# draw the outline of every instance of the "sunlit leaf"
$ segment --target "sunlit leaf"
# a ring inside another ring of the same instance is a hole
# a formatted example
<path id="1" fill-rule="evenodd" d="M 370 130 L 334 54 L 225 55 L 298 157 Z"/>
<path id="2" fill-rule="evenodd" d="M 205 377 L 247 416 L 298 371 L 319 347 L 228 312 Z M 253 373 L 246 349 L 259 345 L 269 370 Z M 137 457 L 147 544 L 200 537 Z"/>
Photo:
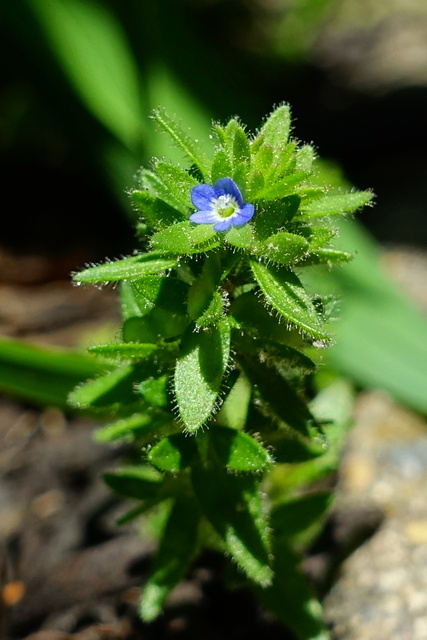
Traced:
<path id="1" fill-rule="evenodd" d="M 190 431 L 194 431 L 203 425 L 215 410 L 218 404 L 222 380 L 228 364 L 230 348 L 230 330 L 228 324 L 224 323 L 217 327 L 213 327 L 206 331 L 187 334 L 183 340 L 182 353 L 176 364 L 174 383 L 175 395 L 180 416 L 186 428 Z"/>
<path id="2" fill-rule="evenodd" d="M 106 5 L 90 0 L 29 0 L 35 11 L 56 55 L 84 103 L 99 120 L 124 144 L 132 148 L 141 140 L 144 130 L 144 113 L 141 102 L 141 88 L 138 68 L 126 35 L 119 22 L 108 9 Z"/>

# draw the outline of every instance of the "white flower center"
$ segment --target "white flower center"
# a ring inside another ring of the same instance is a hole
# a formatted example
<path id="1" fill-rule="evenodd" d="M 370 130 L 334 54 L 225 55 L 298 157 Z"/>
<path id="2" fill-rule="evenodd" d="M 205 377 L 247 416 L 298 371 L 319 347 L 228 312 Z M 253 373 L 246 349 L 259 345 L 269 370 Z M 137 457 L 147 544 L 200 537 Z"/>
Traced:
<path id="1" fill-rule="evenodd" d="M 234 197 L 228 194 L 225 194 L 218 197 L 216 201 L 213 204 L 212 208 L 220 217 L 224 218 L 228 218 L 239 210 L 239 206 L 237 202 Z"/>

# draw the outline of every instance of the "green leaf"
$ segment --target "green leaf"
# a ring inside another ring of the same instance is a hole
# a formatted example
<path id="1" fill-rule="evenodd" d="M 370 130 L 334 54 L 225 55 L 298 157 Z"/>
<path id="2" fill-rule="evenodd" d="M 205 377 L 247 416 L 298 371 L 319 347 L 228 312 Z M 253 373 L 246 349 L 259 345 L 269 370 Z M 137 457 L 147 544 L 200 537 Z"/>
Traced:
<path id="1" fill-rule="evenodd" d="M 264 200 L 265 201 L 269 201 L 283 198 L 298 193 L 299 189 L 296 187 L 307 178 L 307 174 L 302 172 L 293 173 L 277 182 L 266 186 L 256 195 L 256 201 Z"/>
<path id="2" fill-rule="evenodd" d="M 286 465 L 286 472 L 282 469 L 282 476 L 280 480 L 281 490 L 303 488 L 321 480 L 321 479 L 337 470 L 346 434 L 352 423 L 352 417 L 354 402 L 354 391 L 349 383 L 343 379 L 339 379 L 323 389 L 310 404 L 310 409 L 316 420 L 323 425 L 324 437 L 324 442 L 313 440 L 305 447 L 306 451 L 304 455 L 304 449 L 295 449 L 292 442 L 290 450 L 288 444 L 284 442 L 282 448 L 280 442 L 275 453 L 276 459 L 285 462 L 299 462 L 299 464 Z"/>
<path id="3" fill-rule="evenodd" d="M 277 263 L 286 265 L 291 264 L 303 258 L 307 253 L 309 248 L 309 244 L 307 240 L 301 236 L 285 232 L 281 232 L 272 235 L 265 240 L 256 244 L 253 249 L 253 253 L 260 256 Z"/>
<path id="4" fill-rule="evenodd" d="M 185 330 L 188 324 L 188 318 L 182 315 L 176 314 L 172 314 L 167 310 L 155 307 L 151 307 L 142 317 L 132 317 L 125 320 L 122 329 L 122 337 L 125 342 L 157 343 L 160 340 L 177 340 Z"/>
<path id="5" fill-rule="evenodd" d="M 154 110 L 154 118 L 163 130 L 170 136 L 173 141 L 184 153 L 193 165 L 194 164 L 203 174 L 205 180 L 208 181 L 209 174 L 210 162 L 208 158 L 202 150 L 200 145 L 197 141 L 193 140 L 183 131 L 181 127 L 174 119 L 169 116 L 161 109 Z"/>
<path id="6" fill-rule="evenodd" d="M 253 162 L 253 170 L 258 172 L 264 176 L 268 175 L 271 170 L 274 161 L 274 157 L 273 148 L 267 144 L 263 143 L 256 151 L 254 155 Z"/>
<path id="7" fill-rule="evenodd" d="M 89 347 L 89 352 L 109 358 L 117 358 L 127 360 L 135 360 L 148 358 L 151 355 L 158 349 L 158 344 L 125 343 L 120 344 L 108 344 Z"/>
<path id="8" fill-rule="evenodd" d="M 194 438 L 190 437 L 183 433 L 179 433 L 164 438 L 159 442 L 148 452 L 147 457 L 150 463 L 160 470 L 170 472 L 176 473 L 190 466 L 194 457 L 197 456 L 197 447 Z"/>
<path id="9" fill-rule="evenodd" d="M 275 309 L 290 323 L 303 333 L 317 340 L 328 340 L 329 336 L 323 329 L 322 322 L 317 314 L 313 305 L 303 286 L 295 274 L 284 267 L 278 267 L 268 266 L 258 261 L 251 261 L 250 264 L 256 280 L 268 303 Z"/>
<path id="10" fill-rule="evenodd" d="M 188 499 L 177 499 L 173 506 L 163 533 L 159 548 L 155 556 L 152 570 L 144 589 L 140 609 L 140 615 L 145 622 L 149 622 L 156 618 L 160 613 L 167 596 L 175 585 L 183 578 L 195 556 L 198 549 L 198 530 L 200 517 L 196 502 Z"/>
<path id="11" fill-rule="evenodd" d="M 94 435 L 94 439 L 98 442 L 109 442 L 122 439 L 125 439 L 132 442 L 139 438 L 151 433 L 158 428 L 159 424 L 157 420 L 148 411 L 141 414 L 135 414 L 117 421 L 103 426 L 95 430 Z"/>
<path id="12" fill-rule="evenodd" d="M 199 253 L 207 251 L 220 245 L 220 235 L 214 230 L 213 225 L 203 224 L 195 225 L 188 220 L 170 226 L 157 232 L 152 236 L 151 241 L 153 248 L 167 253 L 188 254 Z"/>
<path id="13" fill-rule="evenodd" d="M 134 287 L 134 282 L 125 280 L 120 283 L 120 292 L 121 312 L 124 322 L 130 318 L 141 317 L 148 313 L 152 309 L 153 305 L 145 298 L 138 295 Z"/>
<path id="14" fill-rule="evenodd" d="M 252 393 L 252 387 L 246 376 L 241 372 L 235 383 L 232 387 L 223 404 L 218 419 L 220 423 L 225 422 L 226 426 L 235 429 L 243 429 L 246 423 L 247 416 Z"/>
<path id="15" fill-rule="evenodd" d="M 252 384 L 256 387 L 258 392 L 269 410 L 288 425 L 303 435 L 308 436 L 312 433 L 311 427 L 315 426 L 315 421 L 307 406 L 306 401 L 300 397 L 285 379 L 278 373 L 276 369 L 261 362 L 247 356 L 240 356 L 240 361 L 244 370 Z"/>
<path id="16" fill-rule="evenodd" d="M 192 467 L 192 479 L 194 491 L 198 498 L 202 512 L 212 525 L 223 541 L 227 552 L 239 565 L 251 580 L 264 586 L 271 582 L 272 576 L 269 559 L 268 525 L 263 510 L 259 481 L 252 475 L 240 476 L 231 474 L 219 464 L 210 461 L 206 467 L 201 465 Z"/>
<path id="17" fill-rule="evenodd" d="M 189 287 L 185 282 L 176 278 L 168 276 L 149 276 L 140 279 L 133 284 L 134 290 L 137 294 L 141 295 L 158 308 L 163 309 L 172 314 L 186 315 L 186 300 L 188 295 Z"/>
<path id="18" fill-rule="evenodd" d="M 282 537 L 278 537 L 275 541 L 273 552 L 275 560 L 273 567 L 274 571 L 274 577 L 271 585 L 263 589 L 256 588 L 256 592 L 261 601 L 278 619 L 295 633 L 298 640 L 331 640 L 330 636 L 323 621 L 321 605 L 315 597 L 310 588 L 307 580 L 300 569 L 301 559 L 288 545 Z"/>
<path id="19" fill-rule="evenodd" d="M 296 165 L 296 171 L 301 171 L 309 174 L 312 170 L 312 165 L 316 155 L 314 150 L 311 145 L 304 145 L 297 150 L 295 155 Z"/>
<path id="20" fill-rule="evenodd" d="M 192 207 L 191 197 L 191 192 L 194 187 L 200 183 L 185 170 L 170 163 L 163 161 L 155 161 L 154 168 L 157 174 L 175 199 L 184 207 L 188 209 Z"/>
<path id="21" fill-rule="evenodd" d="M 278 231 L 282 227 L 292 220 L 299 208 L 300 200 L 299 196 L 293 195 L 282 200 L 265 203 L 257 207 L 256 215 L 254 218 L 254 224 L 256 231 L 256 235 L 259 240 L 264 240 Z"/>
<path id="22" fill-rule="evenodd" d="M 301 217 L 305 218 L 312 217 L 318 217 L 348 213 L 353 212 L 371 202 L 373 195 L 371 191 L 361 191 L 342 195 L 332 195 L 322 197 L 302 206 Z"/>
<path id="23" fill-rule="evenodd" d="M 277 535 L 284 535 L 291 542 L 300 536 L 305 534 L 310 527 L 316 526 L 323 518 L 332 501 L 332 497 L 330 492 L 320 492 L 305 495 L 290 499 L 275 506 L 271 513 L 271 525 Z"/>
<path id="24" fill-rule="evenodd" d="M 73 275 L 74 282 L 79 285 L 84 284 L 89 284 L 113 282 L 124 280 L 133 280 L 141 278 L 147 275 L 169 270 L 175 267 L 177 263 L 175 258 L 165 258 L 161 254 L 152 252 L 153 253 L 140 254 L 126 258 L 87 268 Z"/>
<path id="25" fill-rule="evenodd" d="M 188 313 L 191 319 L 195 320 L 201 316 L 208 309 L 212 302 L 212 298 L 217 289 L 222 273 L 219 257 L 217 253 L 212 253 L 204 261 L 202 270 L 199 276 L 195 279 L 190 288 L 188 296 Z"/>
<path id="26" fill-rule="evenodd" d="M 175 394 L 179 413 L 185 427 L 189 431 L 194 431 L 201 427 L 217 408 L 222 381 L 228 363 L 230 350 L 230 327 L 224 322 L 220 326 L 198 333 L 187 333 L 182 342 L 182 354 L 178 360 L 176 365 L 174 382 Z"/>
<path id="27" fill-rule="evenodd" d="M 261 338 L 248 331 L 247 335 L 243 335 L 238 331 L 233 337 L 233 344 L 236 350 L 243 354 L 258 355 L 263 359 L 265 355 L 269 360 L 275 359 L 279 363 L 281 368 L 287 367 L 290 370 L 298 370 L 303 373 L 308 374 L 316 372 L 316 365 L 311 359 L 300 351 L 285 344 L 282 344 L 265 338 Z"/>
<path id="28" fill-rule="evenodd" d="M 156 173 L 145 168 L 141 168 L 138 174 L 138 183 L 142 190 L 159 199 L 167 204 L 174 209 L 181 213 L 181 218 L 188 218 L 189 206 L 187 202 L 184 204 L 179 200 L 176 199 L 173 194 Z"/>
<path id="29" fill-rule="evenodd" d="M 0 391 L 43 405 L 64 408 L 68 406 L 68 395 L 82 380 L 101 373 L 106 370 L 106 365 L 92 357 L 74 350 L 34 346 L 20 341 L 7 338 L 0 338 Z"/>
<path id="30" fill-rule="evenodd" d="M 214 183 L 218 180 L 222 178 L 230 176 L 232 172 L 232 168 L 231 163 L 229 157 L 227 153 L 224 149 L 220 149 L 215 152 L 215 154 L 212 165 L 211 174 L 212 183 Z"/>
<path id="31" fill-rule="evenodd" d="M 283 150 L 287 145 L 289 137 L 291 125 L 291 116 L 290 109 L 288 105 L 283 104 L 270 114 L 261 129 L 261 133 L 264 137 L 265 143 L 270 146 L 275 150 Z"/>
<path id="32" fill-rule="evenodd" d="M 138 401 L 132 385 L 137 381 L 137 371 L 133 365 L 121 366 L 110 372 L 86 383 L 72 391 L 68 399 L 72 405 L 80 409 L 91 407 L 96 408 L 117 407 Z"/>
<path id="33" fill-rule="evenodd" d="M 231 428 L 216 425 L 209 430 L 209 437 L 210 443 L 213 447 L 217 458 L 222 465 L 233 471 L 246 472 L 258 472 L 264 470 L 267 465 L 271 463 L 271 459 L 268 453 L 261 444 L 248 434 Z"/>
<path id="34" fill-rule="evenodd" d="M 336 248 L 355 252 L 355 260 L 341 267 L 327 272 L 329 285 L 335 292 L 339 292 L 342 309 L 339 322 L 335 322 L 336 343 L 328 353 L 332 365 L 359 385 L 384 389 L 400 401 L 423 413 L 427 412 L 427 323 L 425 318 L 399 287 L 383 274 L 380 250 L 373 239 L 362 226 L 352 221 L 339 219 L 339 241 Z M 327 282 L 323 270 L 319 270 L 315 285 L 319 289 Z"/>
<path id="35" fill-rule="evenodd" d="M 306 257 L 301 261 L 301 265 L 306 266 L 311 265 L 328 264 L 332 265 L 341 263 L 346 262 L 350 262 L 354 256 L 347 252 L 340 251 L 333 249 L 317 249 L 313 251 L 310 251 Z"/>
<path id="36" fill-rule="evenodd" d="M 261 301 L 255 290 L 251 290 L 240 295 L 231 303 L 230 311 L 234 323 L 238 325 L 241 330 L 249 330 L 252 334 L 256 333 L 263 337 L 263 339 L 270 339 L 279 343 L 285 343 L 289 342 L 290 336 L 290 328 L 284 323 L 278 323 L 276 319 L 267 309 L 264 301 Z M 235 340 L 240 338 L 234 336 Z"/>
<path id="37" fill-rule="evenodd" d="M 118 494 L 128 498 L 134 498 L 140 500 L 151 499 L 157 496 L 162 482 L 162 476 L 152 468 L 143 466 L 127 466 L 119 469 L 114 472 L 108 472 L 103 474 L 103 478 L 107 485 Z"/>
<path id="38" fill-rule="evenodd" d="M 160 229 L 180 221 L 185 217 L 183 213 L 179 211 L 158 197 L 146 191 L 134 189 L 130 191 L 130 196 L 133 204 L 147 222 L 151 226 L 155 229 Z"/>
<path id="39" fill-rule="evenodd" d="M 249 177 L 246 190 L 247 196 L 247 200 L 250 202 L 257 197 L 258 193 L 264 188 L 265 182 L 264 176 L 261 172 L 257 171 L 252 171 Z"/>
<path id="40" fill-rule="evenodd" d="M 149 405 L 160 408 L 169 408 L 169 395 L 168 391 L 170 379 L 168 374 L 157 377 L 151 377 L 141 382 L 138 386 L 139 391 Z"/>
<path id="41" fill-rule="evenodd" d="M 324 439 L 312 439 L 308 437 L 301 437 L 298 433 L 292 432 L 287 428 L 280 428 L 266 436 L 266 443 L 272 448 L 274 459 L 277 464 L 297 465 L 297 468 L 301 468 L 301 463 L 308 462 L 310 464 L 313 459 L 317 459 L 325 454 L 325 443 Z M 301 483 L 305 487 L 308 483 Z"/>
<path id="42" fill-rule="evenodd" d="M 137 65 L 126 36 L 119 23 L 110 12 L 106 5 L 88 0 L 31 0 L 30 4 L 34 9 L 60 63 L 86 106 L 122 143 L 131 148 L 138 144 L 142 138 L 144 121 L 141 100 L 141 87 Z"/>
<path id="43" fill-rule="evenodd" d="M 251 158 L 251 154 L 249 142 L 246 134 L 242 126 L 238 125 L 235 130 L 234 134 L 233 145 L 233 156 L 234 160 L 233 164 L 235 168 L 239 163 L 243 163 L 249 166 Z"/>
<path id="44" fill-rule="evenodd" d="M 253 232 L 252 228 L 250 224 L 246 224 L 239 226 L 233 226 L 229 228 L 225 235 L 225 240 L 230 244 L 238 248 L 246 249 L 250 247 L 253 241 Z"/>
<path id="45" fill-rule="evenodd" d="M 296 167 L 296 158 L 295 153 L 297 146 L 295 142 L 289 142 L 286 147 L 287 148 L 275 153 L 275 161 L 267 181 L 271 183 L 273 182 L 280 183 L 284 178 L 290 174 L 294 174 L 298 173 Z M 306 173 L 304 174 L 307 176 L 310 174 Z"/>
<path id="46" fill-rule="evenodd" d="M 205 328 L 209 327 L 213 325 L 218 325 L 224 317 L 224 301 L 220 291 L 215 291 L 212 295 L 211 301 L 209 305 L 205 311 L 196 319 L 196 326 L 201 328 Z"/>

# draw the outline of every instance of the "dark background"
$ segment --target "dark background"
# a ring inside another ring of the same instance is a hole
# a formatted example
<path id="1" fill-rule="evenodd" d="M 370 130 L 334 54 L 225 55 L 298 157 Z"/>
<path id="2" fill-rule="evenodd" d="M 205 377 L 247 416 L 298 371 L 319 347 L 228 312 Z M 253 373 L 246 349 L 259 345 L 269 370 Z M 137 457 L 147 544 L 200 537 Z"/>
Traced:
<path id="1" fill-rule="evenodd" d="M 351 0 L 305 1 L 271 3 L 241 0 L 121 2 L 102 0 L 126 38 L 140 74 L 142 94 L 150 76 L 160 63 L 191 97 L 193 104 L 210 118 L 223 120 L 236 113 L 253 130 L 274 105 L 285 100 L 293 106 L 295 137 L 315 144 L 321 156 L 338 164 L 349 181 L 358 188 L 372 188 L 376 194 L 376 206 L 359 217 L 381 242 L 426 246 L 427 236 L 425 201 L 427 89 L 420 70 L 427 55 L 427 38 L 422 41 L 422 24 L 427 35 L 427 15 L 420 1 L 419 13 L 394 7 L 376 14 L 373 0 L 371 16 L 368 3 L 353 16 L 344 10 Z M 111 188 L 111 168 L 106 171 L 105 147 L 119 144 L 86 104 L 68 76 L 35 9 L 37 2 L 20 0 L 1 6 L 1 80 L 0 163 L 3 185 L 2 245 L 16 252 L 77 252 L 91 260 L 132 249 L 131 214 L 123 193 L 132 183 L 134 170 L 157 149 L 147 134 L 132 152 L 123 151 L 122 174 Z M 399 44 L 401 31 L 412 33 L 418 47 L 408 63 L 408 51 Z M 157 106 L 155 94 L 146 103 L 140 117 L 148 121 L 150 109 Z M 185 109 L 177 112 L 186 121 Z"/>

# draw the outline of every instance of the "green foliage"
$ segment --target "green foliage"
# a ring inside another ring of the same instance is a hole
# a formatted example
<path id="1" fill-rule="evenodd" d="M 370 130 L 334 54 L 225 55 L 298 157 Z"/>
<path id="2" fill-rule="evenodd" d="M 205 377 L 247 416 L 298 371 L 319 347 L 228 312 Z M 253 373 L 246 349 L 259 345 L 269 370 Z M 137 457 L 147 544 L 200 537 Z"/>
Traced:
<path id="1" fill-rule="evenodd" d="M 221 325 L 199 333 L 189 332 L 183 337 L 182 346 L 182 352 L 176 363 L 174 382 L 174 388 L 179 414 L 185 428 L 192 432 L 201 427 L 212 414 L 217 406 L 222 380 L 228 364 L 230 348 L 230 329 L 228 323 L 224 322 Z"/>
<path id="2" fill-rule="evenodd" d="M 140 608 L 140 613 L 143 620 L 150 621 L 156 618 L 161 612 L 165 599 L 173 587 L 183 578 L 198 550 L 198 531 L 200 520 L 200 514 L 194 501 L 184 497 L 175 501 L 171 510 L 154 562 L 151 574 L 145 586 L 144 593 Z"/>
<path id="3" fill-rule="evenodd" d="M 106 475 L 106 482 L 116 491 L 141 503 L 121 520 L 126 522 L 162 501 L 169 504 L 169 514 L 142 599 L 141 614 L 146 621 L 157 617 L 169 592 L 185 574 L 200 548 L 214 540 L 239 568 L 273 612 L 302 638 L 327 638 L 319 606 L 300 572 L 298 551 L 304 547 L 329 506 L 327 496 L 293 495 L 300 488 L 336 467 L 340 438 L 349 420 L 336 412 L 336 397 L 347 397 L 344 390 L 333 391 L 334 402 L 309 400 L 315 349 L 329 344 L 327 299 L 307 287 L 305 275 L 313 265 L 340 263 L 350 256 L 332 245 L 335 230 L 328 217 L 353 211 L 370 201 L 370 193 L 331 194 L 312 177 L 316 162 L 313 147 L 292 141 L 290 108 L 282 104 L 271 115 L 254 138 L 236 118 L 213 130 L 216 147 L 210 155 L 161 109 L 153 117 L 185 159 L 180 167 L 158 159 L 139 173 L 139 188 L 129 192 L 147 230 L 139 254 L 86 269 L 73 277 L 77 283 L 121 282 L 123 325 L 118 343 L 91 347 L 107 368 L 70 394 L 73 405 L 113 415 L 115 420 L 96 431 L 98 441 L 126 440 L 140 444 L 143 451 L 141 466 L 127 467 Z M 191 200 L 209 192 L 210 217 L 221 197 L 214 184 L 223 178 L 231 178 L 253 216 L 234 225 L 225 212 L 228 228 L 217 232 L 211 219 L 197 224 L 190 219 L 195 209 Z M 284 495 L 275 488 L 282 486 L 289 491 Z"/>
<path id="4" fill-rule="evenodd" d="M 139 73 L 125 34 L 104 5 L 90 0 L 29 0 L 46 33 L 52 47 L 74 86 L 89 110 L 120 140 L 131 148 L 141 137 L 141 107 Z"/>
<path id="5" fill-rule="evenodd" d="M 72 350 L 49 348 L 42 348 L 7 338 L 0 338 L 0 390 L 18 397 L 27 399 L 38 404 L 67 408 L 69 391 L 79 382 L 86 377 L 98 375 L 105 371 L 106 365 L 92 357 Z"/>

